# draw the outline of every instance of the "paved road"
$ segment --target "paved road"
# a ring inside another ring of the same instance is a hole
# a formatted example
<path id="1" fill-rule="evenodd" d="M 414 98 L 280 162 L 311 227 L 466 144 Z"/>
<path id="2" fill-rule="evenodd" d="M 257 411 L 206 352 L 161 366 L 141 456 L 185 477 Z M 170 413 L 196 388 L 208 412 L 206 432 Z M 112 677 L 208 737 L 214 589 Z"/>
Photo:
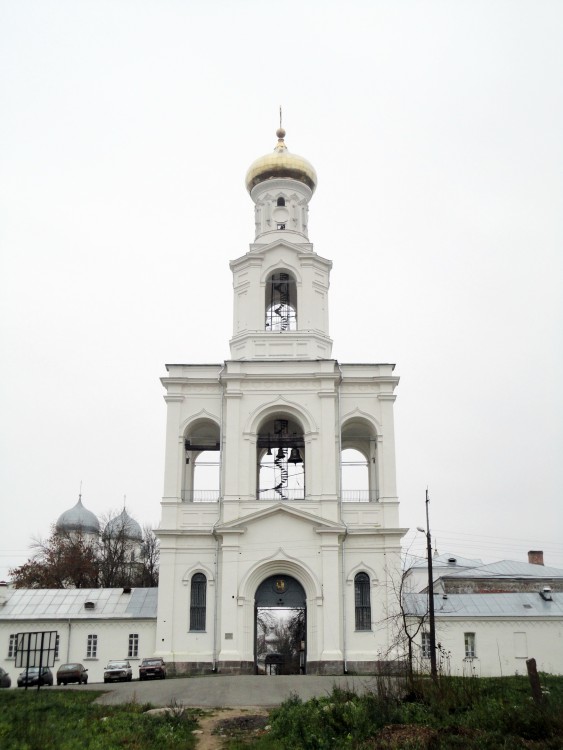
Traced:
<path id="1" fill-rule="evenodd" d="M 198 677 L 124 683 L 117 683 L 109 685 L 92 683 L 86 686 L 70 686 L 60 689 L 101 690 L 108 691 L 96 701 L 103 704 L 115 704 L 135 700 L 141 703 L 149 702 L 156 706 L 168 706 L 176 704 L 198 707 L 277 706 L 292 694 L 297 694 L 304 700 L 317 696 L 329 695 L 335 685 L 353 690 L 358 693 L 375 689 L 374 677 L 314 676 L 239 676 L 213 675 Z"/>

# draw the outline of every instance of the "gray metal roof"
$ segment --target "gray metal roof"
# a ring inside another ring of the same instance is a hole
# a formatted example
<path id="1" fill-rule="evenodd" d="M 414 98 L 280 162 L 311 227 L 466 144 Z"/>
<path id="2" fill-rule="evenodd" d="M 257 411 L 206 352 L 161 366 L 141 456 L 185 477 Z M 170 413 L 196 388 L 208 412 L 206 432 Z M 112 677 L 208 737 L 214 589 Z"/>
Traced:
<path id="1" fill-rule="evenodd" d="M 481 559 L 471 559 L 462 557 L 453 553 L 445 553 L 431 557 L 433 568 L 437 568 L 441 569 L 446 568 L 455 569 L 462 568 L 473 568 L 484 565 Z M 409 556 L 407 567 L 418 568 L 427 568 L 427 557 Z M 448 561 L 455 558 L 455 563 L 453 564 Z"/>
<path id="2" fill-rule="evenodd" d="M 469 570 L 453 570 L 440 574 L 444 577 L 452 578 L 456 577 L 463 578 L 496 578 L 500 577 L 523 578 L 527 578 L 531 579 L 538 578 L 563 578 L 563 570 L 561 569 L 523 562 L 507 560 L 501 561 L 473 568 Z"/>
<path id="3" fill-rule="evenodd" d="M 436 617 L 458 617 L 462 618 L 475 617 L 504 617 L 517 618 L 550 617 L 563 618 L 563 593 L 552 593 L 552 601 L 546 601 L 537 593 L 490 593 L 488 594 L 448 594 L 446 599 L 440 594 L 435 594 L 434 599 Z M 427 595 L 419 593 L 409 593 L 404 595 L 404 601 L 407 613 L 422 617 L 427 611 Z"/>
<path id="4" fill-rule="evenodd" d="M 122 588 L 103 588 L 101 589 L 9 589 L 2 593 L 5 604 L 0 604 L 0 621 L 12 620 L 83 619 L 156 619 L 158 588 L 135 588 L 127 595 Z M 84 608 L 87 601 L 95 604 L 93 608 Z"/>

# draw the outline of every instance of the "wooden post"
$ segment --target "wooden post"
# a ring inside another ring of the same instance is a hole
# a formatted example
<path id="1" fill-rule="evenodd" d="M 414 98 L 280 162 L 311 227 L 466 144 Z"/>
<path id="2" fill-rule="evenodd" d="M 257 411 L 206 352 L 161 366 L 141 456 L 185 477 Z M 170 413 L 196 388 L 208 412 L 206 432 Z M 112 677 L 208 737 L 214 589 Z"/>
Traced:
<path id="1" fill-rule="evenodd" d="M 533 700 L 538 705 L 542 705 L 544 701 L 537 669 L 535 658 L 526 659 L 526 664 L 530 683 Z"/>

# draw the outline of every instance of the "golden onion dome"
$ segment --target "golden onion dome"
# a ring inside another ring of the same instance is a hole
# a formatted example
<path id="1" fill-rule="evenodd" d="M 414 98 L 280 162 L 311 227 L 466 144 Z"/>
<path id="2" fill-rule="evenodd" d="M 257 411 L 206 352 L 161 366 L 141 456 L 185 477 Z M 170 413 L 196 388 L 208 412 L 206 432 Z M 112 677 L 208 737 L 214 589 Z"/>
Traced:
<path id="1" fill-rule="evenodd" d="M 290 178 L 305 183 L 314 193 L 317 183 L 317 176 L 314 168 L 305 158 L 289 152 L 284 141 L 285 131 L 282 127 L 276 131 L 278 141 L 274 151 L 255 160 L 248 169 L 245 180 L 249 194 L 256 185 L 273 178 Z"/>

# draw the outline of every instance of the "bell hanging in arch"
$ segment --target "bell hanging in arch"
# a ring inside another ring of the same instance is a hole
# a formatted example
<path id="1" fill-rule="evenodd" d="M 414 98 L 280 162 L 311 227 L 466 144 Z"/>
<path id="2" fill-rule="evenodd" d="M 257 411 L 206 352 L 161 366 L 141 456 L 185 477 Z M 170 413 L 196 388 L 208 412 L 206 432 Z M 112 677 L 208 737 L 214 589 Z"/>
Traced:
<path id="1" fill-rule="evenodd" d="M 298 448 L 292 448 L 288 459 L 288 463 L 297 464 L 303 463 L 303 460 L 301 456 L 300 452 Z"/>

